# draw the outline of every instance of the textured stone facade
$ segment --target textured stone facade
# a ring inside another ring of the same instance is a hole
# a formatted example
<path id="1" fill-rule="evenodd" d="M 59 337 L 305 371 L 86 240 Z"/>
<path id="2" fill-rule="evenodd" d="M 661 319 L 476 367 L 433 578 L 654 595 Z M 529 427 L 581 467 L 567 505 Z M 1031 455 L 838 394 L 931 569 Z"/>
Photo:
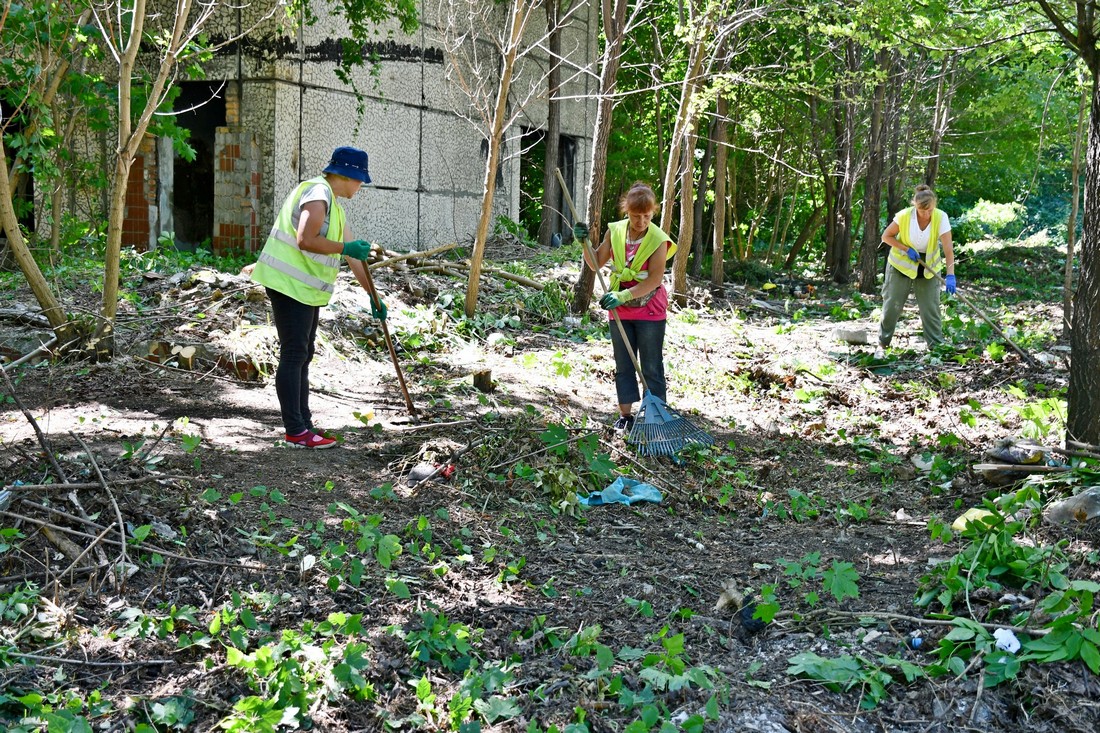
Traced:
<path id="1" fill-rule="evenodd" d="M 214 237 L 237 236 L 252 250 L 256 247 L 250 227 L 267 228 L 283 199 L 299 181 L 320 173 L 335 146 L 352 145 L 368 151 L 373 186 L 365 187 L 346 207 L 353 234 L 395 249 L 420 249 L 448 242 L 471 240 L 480 214 L 485 170 L 485 127 L 455 78 L 454 55 L 444 52 L 452 30 L 441 13 L 439 0 L 421 0 L 422 27 L 410 36 L 395 28 L 380 27 L 380 40 L 365 49 L 380 65 L 359 71 L 354 81 L 363 98 L 336 76 L 341 18 L 330 18 L 285 34 L 269 24 L 208 66 L 208 78 L 227 80 L 225 145 L 256 146 L 255 171 L 221 171 L 224 149 L 218 152 Z M 519 219 L 520 166 L 525 162 L 518 143 L 522 128 L 545 128 L 546 97 L 518 83 L 509 98 L 518 120 L 507 130 L 493 213 Z M 563 87 L 563 133 L 576 142 L 575 187 L 587 174 L 595 102 L 584 98 L 597 87 L 592 74 L 583 74 Z M 594 68 L 598 8 L 586 3 L 565 30 L 563 47 L 572 67 Z M 486 60 L 492 59 L 492 28 L 479 28 L 478 49 Z M 526 70 L 545 69 L 546 59 L 534 58 Z M 499 11 L 489 22 L 504 23 Z M 496 91 L 495 80 L 485 88 Z"/>

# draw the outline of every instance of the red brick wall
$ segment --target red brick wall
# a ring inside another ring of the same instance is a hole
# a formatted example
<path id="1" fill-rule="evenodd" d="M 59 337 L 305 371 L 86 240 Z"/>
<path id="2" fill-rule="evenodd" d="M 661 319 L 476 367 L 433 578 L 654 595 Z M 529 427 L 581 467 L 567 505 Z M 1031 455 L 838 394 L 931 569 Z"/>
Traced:
<path id="1" fill-rule="evenodd" d="M 150 219 L 150 202 L 155 201 L 155 183 L 152 192 L 147 190 L 151 187 L 146 183 L 151 177 L 147 175 L 146 160 L 152 161 L 151 165 L 155 168 L 155 156 L 140 154 L 134 158 L 128 179 L 124 205 L 125 209 L 121 246 L 133 248 L 141 252 L 148 251 L 151 242 Z M 154 169 L 151 179 L 155 182 L 156 176 Z"/>
<path id="2" fill-rule="evenodd" d="M 217 159 L 215 174 L 215 201 L 213 249 L 215 253 L 224 253 L 233 250 L 255 252 L 261 250 L 267 233 L 258 219 L 259 203 L 262 180 L 259 147 L 251 133 L 243 132 L 231 132 L 229 126 L 217 129 L 215 148 Z"/>

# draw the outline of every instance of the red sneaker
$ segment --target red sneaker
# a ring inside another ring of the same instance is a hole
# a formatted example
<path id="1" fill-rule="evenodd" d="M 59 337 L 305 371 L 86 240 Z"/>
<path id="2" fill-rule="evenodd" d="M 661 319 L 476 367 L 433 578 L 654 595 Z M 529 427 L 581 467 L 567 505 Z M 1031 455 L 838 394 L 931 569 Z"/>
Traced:
<path id="1" fill-rule="evenodd" d="M 304 433 L 296 436 L 286 435 L 285 440 L 290 447 L 298 448 L 321 449 L 333 448 L 337 445 L 337 441 L 315 433 L 307 429 Z"/>

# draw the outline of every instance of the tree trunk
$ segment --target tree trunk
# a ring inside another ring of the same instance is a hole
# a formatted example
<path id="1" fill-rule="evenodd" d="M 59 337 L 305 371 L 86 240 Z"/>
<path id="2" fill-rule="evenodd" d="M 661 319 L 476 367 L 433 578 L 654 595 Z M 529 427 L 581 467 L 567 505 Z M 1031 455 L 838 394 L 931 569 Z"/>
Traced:
<path id="1" fill-rule="evenodd" d="M 559 164 L 561 129 L 561 102 L 560 98 L 561 54 L 560 0 L 547 0 L 545 7 L 549 33 L 548 44 L 549 52 L 547 120 L 542 208 L 538 238 L 539 244 L 549 247 L 553 233 L 562 230 L 565 219 L 560 209 L 561 195 L 555 171 Z"/>
<path id="2" fill-rule="evenodd" d="M 950 107 L 955 89 L 954 78 L 957 58 L 955 54 L 950 54 L 943 59 L 940 75 L 937 86 L 936 102 L 933 114 L 932 134 L 930 142 L 929 156 L 926 167 L 924 183 L 934 188 L 939 166 L 942 144 L 943 140 L 950 125 Z"/>
<path id="3" fill-rule="evenodd" d="M 673 218 L 673 203 L 675 199 L 675 183 L 678 176 L 682 181 L 681 159 L 682 155 L 691 153 L 693 149 L 684 144 L 685 138 L 696 136 L 690 131 L 694 129 L 696 113 L 692 105 L 695 90 L 700 82 L 700 73 L 706 53 L 706 39 L 710 35 L 702 32 L 696 34 L 696 41 L 689 51 L 688 65 L 681 86 L 681 91 L 674 128 L 670 140 L 671 150 L 664 177 L 662 194 L 661 229 L 671 235 L 670 229 Z M 682 166 L 694 170 L 694 158 L 682 160 Z M 681 232 L 676 239 L 687 248 L 691 240 L 685 240 Z"/>
<path id="4" fill-rule="evenodd" d="M 867 173 L 865 178 L 863 208 L 864 227 L 860 253 L 860 293 L 869 294 L 876 292 L 877 255 L 881 241 L 880 220 L 881 198 L 881 182 L 883 166 L 883 110 L 886 84 L 889 71 L 887 67 L 889 50 L 884 48 L 876 53 L 876 65 L 879 76 L 875 85 L 871 110 L 869 150 Z"/>
<path id="5" fill-rule="evenodd" d="M 692 258 L 691 269 L 692 277 L 699 279 L 702 275 L 704 220 L 706 201 L 706 195 L 695 196 L 693 212 Z M 709 177 L 711 164 L 714 154 L 715 145 L 714 134 L 716 127 L 716 122 L 712 122 L 709 129 L 706 149 L 700 165 L 698 190 L 706 191 L 706 182 Z"/>
<path id="6" fill-rule="evenodd" d="M 62 343 L 68 340 L 67 320 L 55 296 L 33 257 L 23 238 L 14 207 L 5 148 L 0 138 L 0 228 L 7 233 L 8 247 L 17 262 L 45 316 Z"/>
<path id="7" fill-rule="evenodd" d="M 507 113 L 509 91 L 518 52 L 525 30 L 527 15 L 526 0 L 514 0 L 510 13 L 507 45 L 503 53 L 500 79 L 489 138 L 489 149 L 486 164 L 482 207 L 471 257 L 464 312 L 469 319 L 476 313 L 480 276 L 483 264 L 485 248 L 492 216 L 492 206 L 495 193 L 496 175 L 499 164 L 501 144 Z"/>
<path id="8" fill-rule="evenodd" d="M 1071 205 L 1067 225 L 1067 244 L 1063 291 L 1063 338 L 1071 333 L 1073 297 L 1073 270 L 1077 223 L 1079 211 L 1080 193 L 1080 163 L 1082 147 L 1086 129 L 1086 116 L 1090 94 L 1084 90 L 1081 95 L 1071 170 Z"/>
<path id="9" fill-rule="evenodd" d="M 799 235 L 788 254 L 783 267 L 784 270 L 791 270 L 798 256 L 805 245 L 809 241 L 820 224 L 825 213 L 826 209 L 824 205 L 818 205 L 814 210 L 801 230 Z"/>
<path id="10" fill-rule="evenodd" d="M 857 163 L 855 146 L 856 108 L 856 97 L 859 91 L 859 50 L 853 40 L 848 40 L 845 45 L 845 68 L 847 81 L 839 86 L 841 93 L 837 98 L 839 118 L 837 124 L 839 143 L 837 153 L 837 171 L 839 179 L 837 186 L 837 197 L 834 210 L 835 221 L 831 263 L 831 276 L 834 282 L 844 284 L 850 280 L 852 237 L 852 210 Z"/>
<path id="11" fill-rule="evenodd" d="M 800 174 L 796 174 L 793 190 L 791 196 L 791 202 L 787 212 L 787 218 L 783 225 L 779 240 L 780 254 L 782 250 L 782 244 L 787 241 L 787 235 L 790 226 L 794 219 L 795 213 L 797 209 L 798 196 L 802 177 Z M 768 261 L 768 266 L 772 267 L 772 262 Z"/>
<path id="12" fill-rule="evenodd" d="M 728 145 L 728 96 L 720 92 L 717 101 L 717 119 L 714 135 L 717 145 L 715 160 L 714 222 L 713 229 L 711 280 L 713 286 L 720 287 L 724 280 L 724 263 L 723 259 L 726 222 L 726 188 Z"/>
<path id="13" fill-rule="evenodd" d="M 603 55 L 600 82 L 600 92 L 593 143 L 591 171 L 589 177 L 589 189 L 587 214 L 592 240 L 598 244 L 602 236 L 602 207 L 605 184 L 608 147 L 611 131 L 613 104 L 613 94 L 621 61 L 627 10 L 628 0 L 602 0 L 602 15 L 604 22 L 605 51 Z M 573 313 L 580 315 L 588 311 L 596 272 L 582 262 L 580 275 L 574 287 Z"/>
<path id="14" fill-rule="evenodd" d="M 1070 375 L 1068 389 L 1068 407 L 1067 438 L 1092 444 L 1100 444 L 1100 205 L 1100 86 L 1097 82 L 1097 66 L 1093 64 L 1092 97 L 1086 160 L 1084 221 L 1080 257 L 1080 276 L 1073 307 Z"/>
<path id="15" fill-rule="evenodd" d="M 681 180 L 680 181 L 680 226 L 679 237 L 681 242 L 687 243 L 692 241 L 692 232 L 694 221 L 694 185 L 694 153 L 697 137 L 697 126 L 692 125 L 683 141 Z M 688 252 L 681 252 L 673 259 L 673 287 L 675 300 L 681 307 L 686 305 Z"/>

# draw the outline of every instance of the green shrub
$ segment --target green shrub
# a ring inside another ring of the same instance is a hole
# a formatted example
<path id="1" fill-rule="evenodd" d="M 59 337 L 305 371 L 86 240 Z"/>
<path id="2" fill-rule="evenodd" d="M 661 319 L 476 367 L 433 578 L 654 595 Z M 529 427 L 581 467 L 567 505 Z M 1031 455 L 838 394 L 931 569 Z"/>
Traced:
<path id="1" fill-rule="evenodd" d="M 953 238 L 961 244 L 972 241 L 977 241 L 986 237 L 1009 238 L 1016 238 L 1020 236 L 1027 222 L 1026 208 L 1021 203 L 995 203 L 980 199 L 974 206 L 963 214 L 953 227 Z"/>

